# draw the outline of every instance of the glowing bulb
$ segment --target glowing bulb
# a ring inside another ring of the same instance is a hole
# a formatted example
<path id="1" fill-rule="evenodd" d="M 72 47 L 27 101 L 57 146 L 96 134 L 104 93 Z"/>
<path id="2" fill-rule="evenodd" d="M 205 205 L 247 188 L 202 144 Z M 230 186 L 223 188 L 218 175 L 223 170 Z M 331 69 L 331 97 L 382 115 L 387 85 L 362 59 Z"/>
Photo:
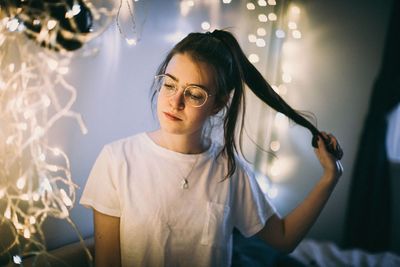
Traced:
<path id="1" fill-rule="evenodd" d="M 47 22 L 47 26 L 48 30 L 51 30 L 55 28 L 57 24 L 57 21 L 55 20 L 50 20 Z"/>
<path id="2" fill-rule="evenodd" d="M 287 126 L 288 124 L 288 123 L 287 119 L 285 115 L 279 112 L 277 112 L 275 116 L 275 121 L 274 119 L 275 126 L 279 128 L 283 128 Z"/>
<path id="3" fill-rule="evenodd" d="M 4 216 L 5 218 L 10 219 L 11 219 L 11 210 L 9 206 L 8 206 L 5 211 Z"/>
<path id="4" fill-rule="evenodd" d="M 268 0 L 268 4 L 271 5 L 276 5 L 276 1 L 274 0 Z"/>
<path id="5" fill-rule="evenodd" d="M 40 161 L 45 161 L 46 159 L 46 157 L 44 153 L 41 153 L 38 158 L 39 158 Z"/>
<path id="6" fill-rule="evenodd" d="M 25 187 L 26 182 L 26 178 L 23 176 L 19 178 L 16 183 L 17 188 L 21 190 Z"/>
<path id="7" fill-rule="evenodd" d="M 292 32 L 292 36 L 296 39 L 300 39 L 301 37 L 302 36 L 300 31 L 299 30 L 295 30 Z"/>
<path id="8" fill-rule="evenodd" d="M 29 239 L 31 237 L 31 233 L 28 228 L 25 228 L 23 234 L 26 239 Z"/>
<path id="9" fill-rule="evenodd" d="M 80 5 L 78 4 L 74 4 L 72 8 L 72 11 L 74 16 L 80 13 L 81 9 Z"/>
<path id="10" fill-rule="evenodd" d="M 38 138 L 42 136 L 43 136 L 44 132 L 44 129 L 41 127 L 37 126 L 34 131 L 33 133 L 34 137 Z"/>
<path id="11" fill-rule="evenodd" d="M 267 32 L 266 31 L 264 28 L 261 27 L 257 29 L 257 35 L 261 36 L 265 36 Z"/>
<path id="12" fill-rule="evenodd" d="M 23 115 L 25 119 L 28 119 L 33 116 L 33 112 L 30 110 L 26 110 Z"/>
<path id="13" fill-rule="evenodd" d="M 273 199 L 277 197 L 278 193 L 278 189 L 275 187 L 271 187 L 268 191 L 268 193 L 267 193 L 270 198 Z"/>
<path id="14" fill-rule="evenodd" d="M 137 40 L 133 38 L 125 38 L 126 41 L 128 45 L 132 46 L 137 44 Z"/>
<path id="15" fill-rule="evenodd" d="M 60 189 L 61 196 L 63 201 L 65 205 L 69 207 L 73 205 L 72 201 L 63 189 Z"/>
<path id="16" fill-rule="evenodd" d="M 6 140 L 6 144 L 9 145 L 11 145 L 13 143 L 14 137 L 15 136 L 9 136 Z"/>
<path id="17" fill-rule="evenodd" d="M 205 21 L 201 23 L 201 28 L 204 30 L 209 30 L 211 26 L 209 22 Z"/>
<path id="18" fill-rule="evenodd" d="M 259 62 L 259 56 L 256 54 L 250 54 L 248 58 L 251 63 L 255 63 Z"/>
<path id="19" fill-rule="evenodd" d="M 270 147 L 272 151 L 277 152 L 280 148 L 280 142 L 278 141 L 273 141 L 270 143 Z"/>
<path id="20" fill-rule="evenodd" d="M 282 77 L 282 81 L 286 83 L 291 83 L 292 79 L 291 75 L 287 73 L 283 73 Z"/>
<path id="21" fill-rule="evenodd" d="M 43 94 L 41 97 L 42 102 L 45 107 L 49 107 L 51 103 L 51 101 L 49 97 L 47 96 L 49 95 Z"/>
<path id="22" fill-rule="evenodd" d="M 299 7 L 297 6 L 293 6 L 291 9 L 292 14 L 299 15 L 301 12 Z"/>
<path id="23" fill-rule="evenodd" d="M 29 199 L 29 195 L 27 194 L 21 194 L 20 197 L 21 200 L 28 201 Z"/>
<path id="24" fill-rule="evenodd" d="M 279 29 L 275 31 L 275 33 L 278 38 L 284 38 L 285 36 L 285 32 L 283 30 Z"/>
<path id="25" fill-rule="evenodd" d="M 33 25 L 37 26 L 38 25 L 40 24 L 40 20 L 36 19 L 34 20 L 33 21 Z"/>
<path id="26" fill-rule="evenodd" d="M 296 29 L 297 29 L 297 25 L 296 22 L 290 21 L 288 24 L 289 29 L 293 30 Z"/>
<path id="27" fill-rule="evenodd" d="M 49 171 L 56 172 L 59 170 L 58 166 L 54 165 L 48 165 L 47 168 Z"/>
<path id="28" fill-rule="evenodd" d="M 249 4 L 248 2 L 246 6 L 248 10 L 255 10 L 255 5 L 254 4 L 249 2 Z"/>
<path id="29" fill-rule="evenodd" d="M 249 34 L 248 37 L 249 42 L 254 43 L 257 41 L 257 37 L 253 34 Z"/>
<path id="30" fill-rule="evenodd" d="M 282 85 L 279 85 L 279 94 L 282 95 L 286 95 L 287 93 L 287 88 L 284 84 L 280 84 Z"/>
<path id="31" fill-rule="evenodd" d="M 257 38 L 256 45 L 259 47 L 265 47 L 266 45 L 265 40 L 261 38 L 259 38 L 258 40 Z"/>
<path id="32" fill-rule="evenodd" d="M 258 0 L 258 2 L 257 2 L 260 7 L 263 7 L 267 5 L 267 2 L 264 0 Z"/>
<path id="33" fill-rule="evenodd" d="M 59 148 L 55 148 L 53 149 L 53 153 L 55 156 L 59 156 L 61 152 Z"/>
<path id="34" fill-rule="evenodd" d="M 34 194 L 33 192 L 32 198 L 34 201 L 38 201 L 40 197 L 40 195 L 39 194 L 35 192 Z"/>
<path id="35" fill-rule="evenodd" d="M 276 161 L 271 168 L 271 175 L 274 176 L 278 176 L 281 172 L 279 164 Z"/>
<path id="36" fill-rule="evenodd" d="M 29 219 L 29 223 L 32 225 L 36 223 L 36 218 L 34 216 L 30 216 Z"/>
<path id="37" fill-rule="evenodd" d="M 67 67 L 59 67 L 61 68 L 57 68 L 59 69 L 57 70 L 59 74 L 64 75 L 68 73 L 69 72 L 69 68 Z"/>
<path id="38" fill-rule="evenodd" d="M 264 14 L 259 14 L 258 16 L 258 20 L 261 22 L 267 22 L 268 20 L 267 16 Z"/>
<path id="39" fill-rule="evenodd" d="M 268 19 L 271 21 L 276 21 L 277 19 L 277 15 L 274 13 L 269 13 L 268 15 Z"/>
<path id="40" fill-rule="evenodd" d="M 15 64 L 14 63 L 10 63 L 12 64 L 9 64 L 8 68 L 10 72 L 14 72 L 15 68 Z"/>
<path id="41" fill-rule="evenodd" d="M 20 265 L 22 262 L 22 260 L 20 256 L 16 255 L 14 256 L 13 257 L 13 262 L 16 264 Z"/>
<path id="42" fill-rule="evenodd" d="M 223 0 L 223 3 L 226 4 L 230 4 L 231 2 L 231 0 Z"/>
<path id="43" fill-rule="evenodd" d="M 58 62 L 56 60 L 49 58 L 47 61 L 48 66 L 51 70 L 55 70 L 58 66 Z"/>
<path id="44" fill-rule="evenodd" d="M 17 29 L 19 25 L 19 21 L 18 20 L 14 18 L 14 19 L 9 20 L 6 25 L 7 29 L 12 32 L 17 30 Z"/>

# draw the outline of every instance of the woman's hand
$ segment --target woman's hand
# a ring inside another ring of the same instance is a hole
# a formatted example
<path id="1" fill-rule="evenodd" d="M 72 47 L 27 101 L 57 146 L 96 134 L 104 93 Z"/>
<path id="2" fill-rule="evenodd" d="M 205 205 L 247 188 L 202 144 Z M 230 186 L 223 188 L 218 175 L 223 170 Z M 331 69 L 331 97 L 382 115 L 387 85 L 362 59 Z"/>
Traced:
<path id="1" fill-rule="evenodd" d="M 321 165 L 324 170 L 324 177 L 331 179 L 336 182 L 343 173 L 343 167 L 340 161 L 336 159 L 333 155 L 328 152 L 326 146 L 324 142 L 320 136 L 318 136 L 318 148 L 314 149 L 315 153 L 319 160 Z M 328 134 L 325 132 L 320 132 L 326 140 L 329 140 L 329 143 L 333 144 L 334 149 L 338 146 L 338 142 L 336 138 L 332 134 Z"/>

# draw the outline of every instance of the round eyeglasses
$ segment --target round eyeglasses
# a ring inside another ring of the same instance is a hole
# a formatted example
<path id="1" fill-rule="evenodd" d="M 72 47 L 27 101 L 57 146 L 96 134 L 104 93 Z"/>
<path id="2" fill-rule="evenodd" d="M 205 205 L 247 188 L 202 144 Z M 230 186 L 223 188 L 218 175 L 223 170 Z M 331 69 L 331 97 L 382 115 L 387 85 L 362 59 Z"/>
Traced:
<path id="1" fill-rule="evenodd" d="M 189 85 L 184 88 L 183 94 L 185 103 L 193 107 L 199 107 L 203 106 L 206 102 L 209 96 L 213 96 L 204 89 L 199 86 L 195 85 Z M 170 76 L 166 74 L 161 74 L 156 76 L 155 77 L 156 82 L 159 86 L 159 92 L 168 97 L 174 96 L 179 89 L 179 83 Z"/>

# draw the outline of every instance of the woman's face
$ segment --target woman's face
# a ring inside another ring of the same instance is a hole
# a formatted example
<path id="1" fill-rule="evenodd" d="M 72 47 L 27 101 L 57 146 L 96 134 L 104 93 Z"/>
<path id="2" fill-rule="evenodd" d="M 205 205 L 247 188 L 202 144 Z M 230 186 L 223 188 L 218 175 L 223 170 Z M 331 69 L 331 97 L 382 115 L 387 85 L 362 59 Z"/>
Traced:
<path id="1" fill-rule="evenodd" d="M 163 94 L 163 90 L 158 94 L 157 105 L 157 113 L 160 124 L 161 130 L 171 134 L 188 135 L 194 135 L 201 134 L 202 128 L 205 122 L 209 116 L 215 113 L 215 94 L 213 82 L 213 73 L 210 66 L 201 62 L 196 62 L 187 54 L 176 54 L 172 58 L 167 66 L 165 73 L 173 78 L 178 86 L 178 90 L 174 96 L 167 96 Z M 184 88 L 189 85 L 198 85 L 205 88 L 211 96 L 209 96 L 205 104 L 200 107 L 194 107 L 186 103 L 183 96 Z"/>

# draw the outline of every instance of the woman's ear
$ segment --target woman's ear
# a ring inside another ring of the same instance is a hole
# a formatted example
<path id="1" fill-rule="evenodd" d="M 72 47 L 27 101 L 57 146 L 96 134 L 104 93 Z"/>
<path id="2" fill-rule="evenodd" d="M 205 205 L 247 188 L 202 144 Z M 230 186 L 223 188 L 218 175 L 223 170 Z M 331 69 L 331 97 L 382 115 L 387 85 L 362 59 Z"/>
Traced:
<path id="1" fill-rule="evenodd" d="M 212 111 L 211 115 L 216 115 L 219 111 L 225 107 L 227 102 L 228 102 L 229 98 L 229 95 L 227 95 L 223 97 L 220 101 L 216 102 Z"/>

